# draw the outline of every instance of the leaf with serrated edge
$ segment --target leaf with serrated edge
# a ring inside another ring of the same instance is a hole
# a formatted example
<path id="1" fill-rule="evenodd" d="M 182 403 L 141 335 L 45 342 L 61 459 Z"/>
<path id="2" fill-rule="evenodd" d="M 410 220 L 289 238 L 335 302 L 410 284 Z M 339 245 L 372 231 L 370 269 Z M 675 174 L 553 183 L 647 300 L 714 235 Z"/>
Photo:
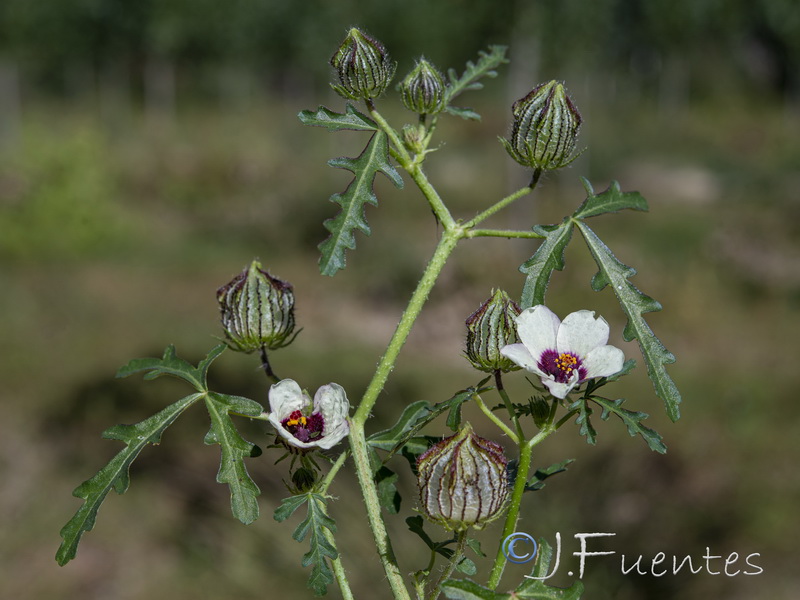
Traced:
<path id="1" fill-rule="evenodd" d="M 592 290 L 599 291 L 610 285 L 628 319 L 622 335 L 626 341 L 637 340 L 646 364 L 648 374 L 654 386 L 657 395 L 664 401 L 667 414 L 672 421 L 677 421 L 680 417 L 679 407 L 681 397 L 677 387 L 667 373 L 665 365 L 675 363 L 675 357 L 660 342 L 642 316 L 645 313 L 661 310 L 661 304 L 641 292 L 627 280 L 637 272 L 617 260 L 610 250 L 583 221 L 577 221 L 577 225 L 581 232 L 599 269 L 593 278 L 591 284 Z"/>
<path id="2" fill-rule="evenodd" d="M 361 113 L 351 104 L 347 102 L 345 114 L 337 113 L 330 110 L 323 106 L 318 107 L 317 111 L 313 112 L 308 110 L 301 111 L 298 115 L 299 120 L 305 125 L 323 127 L 330 131 L 349 130 L 374 131 L 378 129 L 377 125 L 372 119 Z"/>
<path id="3" fill-rule="evenodd" d="M 330 201 L 340 205 L 341 209 L 337 216 L 324 222 L 325 228 L 330 232 L 330 236 L 318 246 L 321 252 L 320 265 L 321 274 L 332 276 L 346 266 L 345 251 L 356 247 L 354 231 L 358 230 L 369 236 L 371 232 L 365 218 L 365 204 L 377 205 L 377 198 L 372 190 L 376 173 L 381 172 L 398 188 L 403 188 L 402 178 L 388 160 L 388 144 L 386 134 L 382 131 L 376 131 L 363 152 L 356 159 L 343 157 L 330 160 L 329 166 L 345 169 L 354 173 L 355 177 L 343 194 L 332 194 Z"/>
<path id="4" fill-rule="evenodd" d="M 612 413 L 619 417 L 625 424 L 631 436 L 641 435 L 651 450 L 664 454 L 667 452 L 667 448 L 663 441 L 662 436 L 652 429 L 642 424 L 643 419 L 648 418 L 649 414 L 642 412 L 629 410 L 622 407 L 624 400 L 620 399 L 613 401 L 601 397 L 593 396 L 590 399 L 604 408 L 601 418 L 606 421 Z"/>
<path id="5" fill-rule="evenodd" d="M 520 266 L 519 271 L 526 274 L 526 278 L 519 307 L 524 309 L 537 305 L 544 304 L 548 284 L 554 270 L 564 270 L 564 251 L 571 238 L 573 226 L 571 221 L 566 220 L 559 225 L 535 226 L 532 231 L 545 236 L 542 242 L 532 257 Z"/>
<path id="6" fill-rule="evenodd" d="M 105 431 L 102 437 L 123 441 L 128 445 L 94 476 L 77 487 L 73 492 L 74 496 L 84 499 L 84 503 L 60 532 L 63 541 L 56 554 L 56 560 L 62 566 L 74 558 L 83 532 L 91 530 L 94 526 L 98 510 L 108 493 L 112 488 L 119 494 L 125 493 L 129 485 L 129 468 L 146 444 L 158 444 L 165 429 L 170 425 L 190 406 L 204 396 L 200 393 L 187 396 L 163 409 L 158 413 L 134 425 L 118 425 Z"/>
<path id="7" fill-rule="evenodd" d="M 495 69 L 508 61 L 505 56 L 508 47 L 499 45 L 491 45 L 488 52 L 480 51 L 477 63 L 468 60 L 464 73 L 459 77 L 454 69 L 447 70 L 449 81 L 445 95 L 445 104 L 449 104 L 453 99 L 466 90 L 474 90 L 482 87 L 478 80 L 484 77 L 493 77 L 497 75 Z"/>
<path id="8" fill-rule="evenodd" d="M 432 410 L 427 401 L 421 400 L 411 404 L 406 407 L 396 423 L 389 429 L 378 432 L 369 436 L 367 441 L 370 446 L 388 451 L 394 450 L 407 433 L 413 431 L 416 425 L 430 415 Z"/>
<path id="9" fill-rule="evenodd" d="M 290 496 L 282 500 L 280 505 L 275 510 L 273 516 L 274 520 L 281 522 L 285 521 L 288 518 L 303 504 L 308 501 L 309 497 L 306 495 Z"/>
<path id="10" fill-rule="evenodd" d="M 336 559 L 338 555 L 337 551 L 327 539 L 324 528 L 328 529 L 332 533 L 336 532 L 335 522 L 325 512 L 326 502 L 322 495 L 309 492 L 307 496 L 308 513 L 306 517 L 297 527 L 291 536 L 300 543 L 309 535 L 310 550 L 302 557 L 301 564 L 304 568 L 313 564 L 308 586 L 319 596 L 324 595 L 327 590 L 327 585 L 333 582 L 333 575 L 326 559 Z"/>
<path id="11" fill-rule="evenodd" d="M 116 374 L 116 378 L 123 378 L 142 371 L 147 371 L 144 377 L 145 380 L 151 380 L 163 375 L 168 375 L 176 377 L 188 382 L 201 392 L 207 390 L 206 377 L 208 367 L 226 348 L 226 344 L 219 344 L 211 350 L 205 358 L 200 362 L 196 368 L 183 359 L 177 357 L 175 347 L 171 345 L 167 347 L 162 358 L 149 358 L 133 359 L 126 365 L 120 368 Z"/>
<path id="12" fill-rule="evenodd" d="M 207 445 L 219 444 L 221 448 L 221 461 L 216 480 L 229 485 L 231 496 L 231 507 L 233 515 L 243 523 L 248 524 L 256 520 L 259 515 L 257 497 L 261 492 L 250 476 L 243 461 L 245 457 L 257 456 L 260 451 L 255 445 L 243 439 L 239 434 L 228 413 L 234 411 L 234 407 L 241 407 L 238 397 L 233 401 L 221 394 L 209 393 L 206 397 L 206 404 L 211 421 L 211 427 L 204 440 Z"/>
<path id="13" fill-rule="evenodd" d="M 587 179 L 581 178 L 587 193 L 587 197 L 572 217 L 578 219 L 587 218 L 603 214 L 617 212 L 627 209 L 647 212 L 649 210 L 647 202 L 638 192 L 622 192 L 618 181 L 613 181 L 605 191 L 595 196 L 592 186 Z"/>
<path id="14" fill-rule="evenodd" d="M 569 407 L 570 411 L 577 411 L 578 415 L 576 422 L 580 427 L 579 434 L 585 436 L 588 444 L 596 445 L 596 431 L 591 423 L 590 418 L 593 412 L 592 408 L 588 406 L 587 401 L 582 398 L 572 403 Z"/>

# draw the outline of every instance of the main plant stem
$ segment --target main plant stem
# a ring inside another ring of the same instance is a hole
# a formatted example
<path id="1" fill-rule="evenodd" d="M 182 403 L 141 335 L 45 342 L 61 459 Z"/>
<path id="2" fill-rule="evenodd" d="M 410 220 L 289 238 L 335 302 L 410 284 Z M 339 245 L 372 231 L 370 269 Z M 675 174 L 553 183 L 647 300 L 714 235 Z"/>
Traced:
<path id="1" fill-rule="evenodd" d="M 455 247 L 462 234 L 461 229 L 446 229 L 402 316 L 385 352 L 357 409 L 350 421 L 350 443 L 357 475 L 364 500 L 370 526 L 372 530 L 379 556 L 395 599 L 400 600 L 410 600 L 410 596 L 398 567 L 382 517 L 378 494 L 369 461 L 368 450 L 364 430 L 364 426 L 405 342 L 447 259 Z"/>

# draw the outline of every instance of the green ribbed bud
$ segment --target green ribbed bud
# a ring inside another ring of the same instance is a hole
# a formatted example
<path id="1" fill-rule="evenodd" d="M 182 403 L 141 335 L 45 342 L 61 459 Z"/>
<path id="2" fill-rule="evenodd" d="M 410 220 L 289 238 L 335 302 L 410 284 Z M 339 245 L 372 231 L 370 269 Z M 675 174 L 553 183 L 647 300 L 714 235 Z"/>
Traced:
<path id="1" fill-rule="evenodd" d="M 260 263 L 254 259 L 251 265 L 229 283 L 217 290 L 217 297 L 221 311 L 221 319 L 229 347 L 236 351 L 250 352 L 265 347 L 269 350 L 281 348 L 291 342 L 294 338 L 290 338 L 295 326 L 293 289 L 289 283 L 273 277 L 261 269 Z"/>
<path id="2" fill-rule="evenodd" d="M 461 531 L 470 527 L 479 529 L 502 514 L 508 493 L 507 472 L 507 460 L 500 445 L 475 435 L 470 424 L 466 423 L 459 433 L 435 444 L 417 459 L 418 481 L 421 510 L 428 518 L 454 531 Z"/>
<path id="3" fill-rule="evenodd" d="M 534 88 L 528 95 L 514 103 L 512 110 L 514 120 L 510 140 L 500 139 L 511 157 L 522 165 L 539 170 L 554 170 L 570 164 L 580 154 L 574 152 L 578 133 L 582 120 L 579 112 L 567 94 L 563 85 L 556 81 L 550 81 Z"/>
<path id="4" fill-rule="evenodd" d="M 387 88 L 394 74 L 396 66 L 389 58 L 385 48 L 379 41 L 373 39 L 356 28 L 352 28 L 345 39 L 331 59 L 330 63 L 336 70 L 341 85 L 331 84 L 334 90 L 344 98 L 356 100 L 374 98 L 380 96 Z"/>
<path id="5" fill-rule="evenodd" d="M 517 370 L 521 368 L 508 358 L 500 354 L 500 350 L 506 345 L 518 343 L 515 321 L 521 310 L 517 303 L 510 299 L 507 293 L 501 290 L 493 290 L 491 297 L 478 308 L 466 321 L 467 330 L 466 347 L 466 356 L 475 369 L 492 373 L 497 371 L 506 372 Z"/>
<path id="6" fill-rule="evenodd" d="M 422 57 L 415 67 L 405 78 L 399 87 L 403 103 L 408 110 L 423 115 L 436 115 L 444 109 L 445 91 L 445 85 L 443 77 L 434 66 Z"/>

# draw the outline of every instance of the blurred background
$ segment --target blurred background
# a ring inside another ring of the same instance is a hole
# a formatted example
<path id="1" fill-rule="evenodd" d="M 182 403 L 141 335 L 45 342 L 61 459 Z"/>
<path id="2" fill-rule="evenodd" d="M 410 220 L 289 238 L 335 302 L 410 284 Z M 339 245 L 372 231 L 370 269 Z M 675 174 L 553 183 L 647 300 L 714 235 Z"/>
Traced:
<path id="1" fill-rule="evenodd" d="M 105 427 L 139 421 L 187 392 L 178 381 L 114 380 L 114 371 L 133 357 L 159 356 L 170 342 L 192 363 L 200 359 L 220 336 L 215 291 L 257 256 L 273 274 L 294 283 L 301 334 L 292 346 L 273 355 L 274 370 L 310 389 L 337 380 L 357 402 L 437 239 L 438 227 L 409 179 L 405 191 L 378 180 L 379 207 L 366 210 L 373 236 L 358 236 L 346 270 L 329 279 L 318 274 L 316 245 L 327 236 L 320 223 L 337 211 L 326 199 L 349 183 L 349 174 L 324 165 L 328 158 L 360 152 L 364 135 L 301 127 L 295 114 L 322 104 L 341 111 L 344 102 L 331 92 L 328 60 L 350 26 L 359 25 L 386 44 L 403 76 L 421 53 L 442 69 L 462 67 L 489 44 L 509 44 L 511 61 L 485 89 L 461 97 L 484 117 L 478 124 L 444 116 L 426 170 L 456 216 L 464 218 L 527 182 L 528 173 L 509 159 L 495 137 L 509 133 L 511 104 L 539 81 L 564 79 L 585 120 L 580 143 L 588 148 L 570 168 L 546 177 L 537 192 L 491 222 L 499 228 L 558 222 L 584 199 L 580 174 L 602 191 L 613 178 L 650 200 L 651 213 L 603 216 L 590 223 L 621 260 L 640 271 L 633 283 L 665 306 L 647 320 L 679 361 L 668 369 L 683 393 L 683 419 L 672 425 L 641 367 L 613 389 L 664 435 L 670 453 L 656 456 L 618 422 L 595 420 L 599 443 L 589 447 L 570 423 L 536 453 L 537 467 L 575 457 L 571 469 L 525 499 L 520 531 L 565 541 L 558 583 L 569 584 L 577 532 L 615 532 L 593 548 L 619 553 L 587 562 L 586 598 L 623 600 L 797 598 L 800 482 L 797 470 L 800 270 L 800 12 L 793 0 L 596 0 L 592 2 L 417 0 L 307 2 L 179 0 L 2 0 L 0 15 L 0 323 L 3 417 L 0 426 L 0 597 L 20 600 L 305 597 L 308 572 L 298 564 L 307 547 L 290 539 L 298 518 L 279 525 L 270 516 L 285 493 L 286 466 L 272 450 L 247 464 L 261 491 L 262 518 L 248 528 L 231 519 L 227 487 L 214 483 L 220 449 L 202 444 L 208 421 L 199 406 L 166 432 L 159 448 L 147 448 L 133 466 L 131 488 L 124 496 L 110 495 L 72 563 L 61 569 L 53 560 L 60 528 L 81 504 L 69 493 L 117 453 L 119 444 L 99 438 Z M 463 359 L 463 320 L 498 286 L 518 296 L 523 280 L 516 268 L 537 248 L 533 241 L 474 240 L 456 250 L 382 395 L 370 432 L 388 426 L 412 400 L 442 401 L 480 378 Z M 383 573 L 371 547 L 354 478 L 346 471 L 331 488 L 339 543 L 358 598 L 387 598 Z M 577 235 L 567 253 L 567 271 L 554 275 L 547 301 L 558 314 L 591 307 L 611 322 L 614 342 L 639 359 L 638 348 L 619 339 L 624 320 L 612 294 L 591 292 L 592 262 Z M 740 554 L 735 571 L 751 553 L 761 575 L 621 575 L 619 554 L 648 561 L 660 551 L 670 557 Z M 228 352 L 212 366 L 212 386 L 266 403 L 268 387 L 255 358 Z M 401 459 L 394 463 L 406 491 L 400 514 L 387 516 L 404 571 L 424 568 L 428 556 L 403 523 L 415 507 L 411 475 Z M 412 119 L 391 93 L 378 106 L 397 127 Z M 241 423 L 249 440 L 267 446 L 273 435 L 262 425 Z M 505 378 L 516 402 L 531 392 L 521 373 Z M 528 570 L 510 567 L 500 588 L 512 588 Z M 497 531 L 491 528 L 479 537 L 493 556 Z M 503 442 L 497 431 L 480 425 L 481 433 Z"/>

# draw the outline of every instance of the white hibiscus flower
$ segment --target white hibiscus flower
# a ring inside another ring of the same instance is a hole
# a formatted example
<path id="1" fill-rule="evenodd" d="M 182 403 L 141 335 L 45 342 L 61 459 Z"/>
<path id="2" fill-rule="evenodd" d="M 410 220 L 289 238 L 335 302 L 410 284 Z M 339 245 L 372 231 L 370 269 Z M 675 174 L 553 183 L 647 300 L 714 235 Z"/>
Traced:
<path id="1" fill-rule="evenodd" d="M 330 449 L 350 433 L 347 418 L 350 406 L 344 390 L 339 384 L 331 383 L 320 387 L 316 393 L 313 402 L 307 393 L 292 379 L 285 379 L 271 386 L 269 393 L 270 412 L 267 418 L 279 434 L 289 445 L 306 450 L 315 448 Z"/>
<path id="2" fill-rule="evenodd" d="M 538 375 L 551 394 L 560 399 L 564 399 L 576 385 L 588 379 L 613 375 L 623 369 L 624 355 L 620 349 L 608 344 L 609 326 L 602 317 L 594 318 L 594 311 L 582 310 L 571 313 L 562 321 L 551 311 L 542 304 L 524 310 L 516 319 L 517 332 L 520 343 L 503 346 L 500 353 L 525 369 Z"/>

